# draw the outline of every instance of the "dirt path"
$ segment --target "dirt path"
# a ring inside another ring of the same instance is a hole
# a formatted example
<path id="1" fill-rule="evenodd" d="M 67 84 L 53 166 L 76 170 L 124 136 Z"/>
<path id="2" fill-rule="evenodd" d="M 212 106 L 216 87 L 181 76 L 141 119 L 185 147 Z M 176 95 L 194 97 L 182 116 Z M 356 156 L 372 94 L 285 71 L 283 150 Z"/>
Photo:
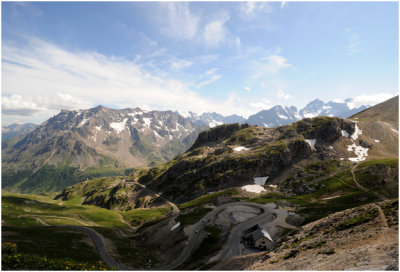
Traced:
<path id="1" fill-rule="evenodd" d="M 359 184 L 357 180 L 354 171 L 355 173 L 355 169 L 359 166 L 359 163 L 358 163 L 353 167 L 352 167 L 351 171 L 353 178 L 354 181 L 358 188 L 362 189 L 361 190 L 371 194 L 375 196 L 381 200 L 386 200 L 388 199 L 384 196 L 376 192 L 372 191 L 369 190 Z"/>
<path id="2" fill-rule="evenodd" d="M 152 192 L 155 197 L 163 199 L 165 201 L 171 206 L 172 210 L 172 215 L 176 215 L 180 213 L 180 212 L 179 208 L 175 204 L 171 202 L 167 199 L 163 197 L 159 194 L 148 188 L 144 185 L 139 183 L 140 182 L 135 182 L 135 183 L 143 188 L 144 188 Z"/>

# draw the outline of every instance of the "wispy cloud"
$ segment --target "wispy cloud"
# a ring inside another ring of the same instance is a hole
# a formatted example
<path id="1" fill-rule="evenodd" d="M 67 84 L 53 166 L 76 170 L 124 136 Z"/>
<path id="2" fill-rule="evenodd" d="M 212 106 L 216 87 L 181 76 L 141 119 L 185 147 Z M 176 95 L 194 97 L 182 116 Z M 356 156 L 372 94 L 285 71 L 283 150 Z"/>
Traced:
<path id="1" fill-rule="evenodd" d="M 95 104 L 111 104 L 126 107 L 145 105 L 157 109 L 170 109 L 185 108 L 195 111 L 201 111 L 210 107 L 213 103 L 201 97 L 190 89 L 183 83 L 170 77 L 165 78 L 153 75 L 141 66 L 125 59 L 110 57 L 94 52 L 71 52 L 57 46 L 38 39 L 29 39 L 25 42 L 30 46 L 15 47 L 8 44 L 3 44 L 3 80 L 2 84 L 3 98 L 3 106 L 9 115 L 14 107 L 15 113 L 32 114 L 39 111 L 55 109 L 59 110 L 63 108 L 78 109 L 82 107 L 88 107 Z M 48 100 L 56 96 L 65 103 L 48 104 Z M 35 98 L 30 98 L 34 92 Z M 91 101 L 87 102 L 78 103 L 80 101 Z"/>
<path id="2" fill-rule="evenodd" d="M 250 1 L 250 2 L 239 3 L 239 11 L 242 18 L 247 19 L 252 19 L 257 16 L 263 13 L 268 13 L 272 11 L 272 8 L 270 4 L 266 2 L 261 2 Z"/>
<path id="3" fill-rule="evenodd" d="M 286 1 L 282 1 L 280 7 L 280 9 L 284 9 L 284 8 L 287 4 L 287 2 Z"/>
<path id="4" fill-rule="evenodd" d="M 203 79 L 200 83 L 196 83 L 194 87 L 196 88 L 200 88 L 206 85 L 210 84 L 219 79 L 222 77 L 221 75 L 217 73 L 219 69 L 217 68 L 213 68 L 209 69 L 202 75 L 199 77 Z"/>
<path id="5" fill-rule="evenodd" d="M 177 110 L 183 112 L 191 111 L 199 113 L 215 111 L 226 115 L 235 113 L 246 116 L 255 113 L 255 108 L 249 105 L 258 101 L 248 101 L 235 94 L 229 94 L 225 100 L 214 101 L 203 97 L 194 91 L 185 83 L 175 79 L 170 76 L 164 77 L 154 75 L 142 65 L 122 58 L 110 57 L 91 51 L 81 51 L 73 52 L 36 38 L 27 38 L 25 44 L 18 46 L 7 43 L 3 44 L 2 98 L 3 116 L 19 116 L 19 120 L 32 121 L 32 119 L 22 118 L 21 116 L 42 116 L 41 122 L 62 109 L 74 110 L 91 107 L 98 104 L 113 105 L 120 108 L 137 106 L 160 110 Z M 218 68 L 212 68 L 204 72 L 198 87 L 204 86 L 222 78 Z M 178 66 L 190 65 L 186 63 Z"/>
<path id="6" fill-rule="evenodd" d="M 285 57 L 278 55 L 270 55 L 267 57 L 263 58 L 259 60 L 255 63 L 256 71 L 252 76 L 252 78 L 256 79 L 261 77 L 265 75 L 275 75 L 281 71 L 282 69 L 287 68 L 292 66 Z"/>
<path id="7" fill-rule="evenodd" d="M 346 28 L 345 31 L 348 40 L 347 43 L 347 55 L 354 55 L 360 52 L 361 38 L 359 34 L 355 33 L 353 29 L 351 28 Z"/>
<path id="8" fill-rule="evenodd" d="M 200 17 L 191 11 L 189 7 L 189 3 L 185 2 L 166 2 L 160 3 L 160 7 L 159 13 L 157 16 L 157 20 L 162 29 L 163 33 L 168 36 L 172 37 L 176 39 L 189 40 L 194 39 L 198 30 L 200 21 Z"/>
<path id="9" fill-rule="evenodd" d="M 186 60 L 178 60 L 171 63 L 171 69 L 176 70 L 174 71 L 179 71 L 186 68 L 191 67 L 189 66 L 193 65 L 193 62 Z"/>
<path id="10" fill-rule="evenodd" d="M 243 88 L 245 89 L 243 90 L 247 90 L 245 91 L 250 92 L 251 88 L 247 86 Z"/>
<path id="11" fill-rule="evenodd" d="M 228 31 L 224 24 L 229 20 L 229 16 L 223 16 L 223 17 L 217 20 L 211 22 L 205 25 L 203 37 L 204 37 L 204 42 L 207 47 L 216 47 L 223 43 L 227 38 L 229 32 Z"/>
<path id="12" fill-rule="evenodd" d="M 293 96 L 287 93 L 286 93 L 281 89 L 279 89 L 277 95 L 278 98 L 286 100 L 292 98 L 293 98 Z"/>

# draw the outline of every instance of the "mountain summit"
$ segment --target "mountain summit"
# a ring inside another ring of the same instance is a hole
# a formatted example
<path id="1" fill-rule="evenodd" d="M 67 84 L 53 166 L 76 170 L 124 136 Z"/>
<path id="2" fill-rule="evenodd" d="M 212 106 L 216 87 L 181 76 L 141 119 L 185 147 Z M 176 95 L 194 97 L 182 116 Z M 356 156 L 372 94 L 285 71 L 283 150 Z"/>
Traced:
<path id="1" fill-rule="evenodd" d="M 49 119 L 34 130 L 16 142 L 3 148 L 3 157 L 2 161 L 3 171 L 3 179 L 8 183 L 9 174 L 13 173 L 13 184 L 47 168 L 63 169 L 73 167 L 83 171 L 101 172 L 105 169 L 124 169 L 167 161 L 179 153 L 189 148 L 202 128 L 189 120 L 170 111 L 144 111 L 139 108 L 129 109 L 111 109 L 103 106 L 99 106 L 88 110 L 72 111 L 63 110 L 57 115 Z M 26 172 L 21 176 L 21 171 Z M 17 173 L 18 178 L 14 179 Z"/>

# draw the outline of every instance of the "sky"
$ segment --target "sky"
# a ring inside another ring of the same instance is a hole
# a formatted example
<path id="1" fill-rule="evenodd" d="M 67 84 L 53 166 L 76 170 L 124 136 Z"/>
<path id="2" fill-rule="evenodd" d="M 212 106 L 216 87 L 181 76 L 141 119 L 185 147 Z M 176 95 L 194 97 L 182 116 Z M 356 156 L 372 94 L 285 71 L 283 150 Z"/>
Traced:
<path id="1" fill-rule="evenodd" d="M 341 101 L 353 97 L 353 107 L 381 102 L 398 94 L 398 25 L 398 2 L 2 2 L 2 32 L 1 49 L 2 69 L 2 123 L 41 123 L 63 109 L 74 110 L 103 105 L 114 108 L 138 107 L 149 110 L 177 110 L 182 113 L 190 111 L 200 114 L 204 112 L 216 112 L 224 115 L 237 114 L 245 117 L 276 105 L 303 107 L 314 99 Z"/>

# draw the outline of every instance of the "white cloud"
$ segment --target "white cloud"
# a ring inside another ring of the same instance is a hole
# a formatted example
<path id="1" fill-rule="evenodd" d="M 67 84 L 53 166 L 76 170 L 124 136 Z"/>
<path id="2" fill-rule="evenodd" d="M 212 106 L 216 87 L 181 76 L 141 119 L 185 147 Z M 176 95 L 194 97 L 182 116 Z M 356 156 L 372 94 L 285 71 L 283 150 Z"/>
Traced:
<path id="1" fill-rule="evenodd" d="M 272 107 L 271 103 L 272 102 L 267 99 L 264 99 L 259 102 L 251 103 L 250 102 L 250 106 L 254 108 L 257 111 L 262 110 L 266 110 Z"/>
<path id="2" fill-rule="evenodd" d="M 11 115 L 30 116 L 36 114 L 45 110 L 45 108 L 41 107 L 37 104 L 31 101 L 25 99 L 23 96 L 19 95 L 13 95 L 10 97 L 3 96 L 2 99 L 2 113 L 7 115 Z"/>
<path id="3" fill-rule="evenodd" d="M 240 3 L 239 8 L 240 14 L 243 18 L 247 19 L 251 19 L 265 12 L 267 13 L 272 12 L 272 7 L 266 2 L 257 2 L 252 1 L 248 2 Z"/>
<path id="4" fill-rule="evenodd" d="M 155 18 L 162 27 L 163 32 L 168 36 L 178 39 L 185 40 L 191 40 L 195 38 L 198 30 L 199 26 L 200 17 L 190 11 L 189 3 L 185 2 L 164 2 L 159 4 L 161 8 L 157 13 Z"/>
<path id="5" fill-rule="evenodd" d="M 332 102 L 339 103 L 344 103 L 344 100 L 338 99 L 333 99 Z"/>
<path id="6" fill-rule="evenodd" d="M 279 89 L 277 95 L 278 98 L 286 100 L 292 98 L 293 98 L 293 96 L 284 92 L 282 89 Z"/>
<path id="7" fill-rule="evenodd" d="M 393 97 L 395 95 L 388 93 L 373 93 L 375 94 L 367 95 L 361 95 L 356 97 L 351 100 L 353 101 L 347 102 L 347 104 L 350 109 L 357 108 L 363 105 L 368 105 L 372 106 L 382 102 L 389 99 Z"/>
<path id="8" fill-rule="evenodd" d="M 211 22 L 206 25 L 205 24 L 203 38 L 204 38 L 204 42 L 207 47 L 217 47 L 226 40 L 228 33 L 228 31 L 225 26 L 224 27 L 225 22 L 229 20 L 229 16 L 223 16 L 223 18 Z"/>
<path id="9" fill-rule="evenodd" d="M 280 7 L 280 9 L 284 9 L 284 8 L 287 4 L 287 2 L 286 1 L 282 1 Z"/>
<path id="10" fill-rule="evenodd" d="M 250 92 L 251 88 L 247 86 L 243 88 L 248 92 Z"/>
<path id="11" fill-rule="evenodd" d="M 2 97 L 2 113 L 6 115 L 33 116 L 36 116 L 42 114 L 55 114 L 61 109 L 73 110 L 93 107 L 93 104 L 82 100 L 69 94 L 63 93 L 57 93 L 56 95 L 46 96 L 33 96 L 25 95 L 23 96 L 14 94 L 9 97 L 5 96 Z"/>
<path id="12" fill-rule="evenodd" d="M 176 70 L 180 70 L 190 67 L 193 63 L 193 62 L 185 60 L 178 60 L 171 63 L 171 69 Z"/>
<path id="13" fill-rule="evenodd" d="M 25 43 L 19 47 L 11 46 L 7 43 L 3 45 L 3 69 L 2 73 L 3 113 L 7 114 L 20 113 L 26 115 L 41 111 L 48 110 L 48 114 L 53 114 L 52 110 L 65 108 L 74 109 L 99 104 L 117 105 L 119 107 L 132 107 L 140 105 L 147 105 L 155 110 L 172 109 L 189 110 L 197 112 L 212 108 L 216 110 L 219 105 L 200 96 L 191 90 L 183 83 L 170 77 L 165 78 L 153 75 L 135 63 L 122 58 L 108 57 L 95 52 L 71 52 L 57 46 L 38 39 L 27 39 Z M 217 80 L 215 73 L 212 78 L 212 80 Z M 20 99 L 26 103 L 19 103 Z"/>
<path id="14" fill-rule="evenodd" d="M 267 74 L 272 75 L 279 73 L 282 69 L 287 68 L 292 66 L 292 64 L 288 63 L 286 58 L 283 57 L 278 55 L 271 55 L 267 57 L 262 59 L 256 63 L 255 62 L 256 72 L 251 76 L 254 78 L 259 78 Z"/>

